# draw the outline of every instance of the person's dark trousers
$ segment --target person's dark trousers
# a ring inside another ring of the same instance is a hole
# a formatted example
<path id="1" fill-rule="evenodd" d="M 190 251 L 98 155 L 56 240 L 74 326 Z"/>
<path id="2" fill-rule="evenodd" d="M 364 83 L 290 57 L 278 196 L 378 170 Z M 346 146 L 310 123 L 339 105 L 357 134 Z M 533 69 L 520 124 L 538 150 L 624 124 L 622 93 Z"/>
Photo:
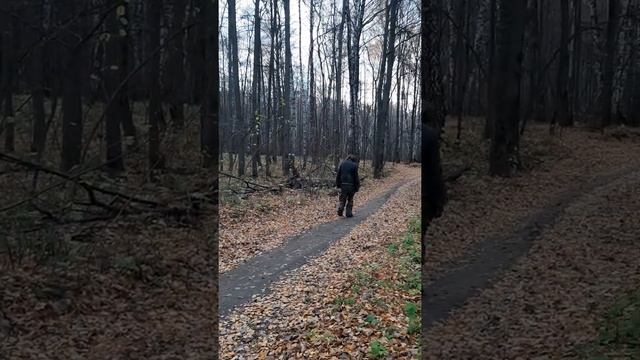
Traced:
<path id="1" fill-rule="evenodd" d="M 353 200 L 355 192 L 355 188 L 354 185 L 348 184 L 342 184 L 339 199 L 338 216 L 342 216 L 346 204 L 346 217 L 353 217 L 352 211 L 353 207 Z"/>

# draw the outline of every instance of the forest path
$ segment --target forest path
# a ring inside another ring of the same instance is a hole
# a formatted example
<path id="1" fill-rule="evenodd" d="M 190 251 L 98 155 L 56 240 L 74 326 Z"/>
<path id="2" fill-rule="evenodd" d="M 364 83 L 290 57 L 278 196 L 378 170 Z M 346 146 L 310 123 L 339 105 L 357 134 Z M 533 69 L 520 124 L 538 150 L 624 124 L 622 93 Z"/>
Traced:
<path id="1" fill-rule="evenodd" d="M 342 218 L 318 225 L 302 233 L 287 239 L 284 244 L 274 249 L 262 253 L 231 270 L 221 274 L 219 284 L 219 307 L 220 315 L 224 317 L 241 305 L 250 301 L 253 296 L 266 293 L 270 284 L 278 280 L 284 273 L 295 269 L 307 263 L 310 259 L 323 253 L 334 242 L 345 236 L 357 225 L 381 208 L 394 193 L 403 185 L 416 179 L 414 178 L 401 180 L 382 195 L 369 201 L 354 212 L 354 218 Z"/>
<path id="2" fill-rule="evenodd" d="M 474 245 L 467 253 L 465 263 L 456 267 L 448 267 L 440 277 L 431 281 L 424 289 L 427 310 L 423 314 L 427 346 L 430 350 L 427 358 L 440 358 L 445 355 L 464 359 L 472 354 L 477 358 L 526 358 L 543 355 L 553 358 L 586 358 L 580 349 L 587 346 L 598 336 L 597 323 L 618 296 L 636 288 L 640 282 L 640 247 L 638 243 L 640 231 L 640 170 L 636 164 L 601 175 L 561 193 L 549 205 L 520 221 L 515 231 L 507 235 L 488 239 Z"/>
<path id="3" fill-rule="evenodd" d="M 426 300 L 422 305 L 429 310 L 424 313 L 423 330 L 428 330 L 433 323 L 446 318 L 455 309 L 461 306 L 481 289 L 488 286 L 521 257 L 526 255 L 531 248 L 534 241 L 540 238 L 543 231 L 552 229 L 562 217 L 564 211 L 571 205 L 590 194 L 599 192 L 616 180 L 627 176 L 640 174 L 636 166 L 598 176 L 593 180 L 579 185 L 562 193 L 553 200 L 550 205 L 537 211 L 521 220 L 513 232 L 505 235 L 487 239 L 476 244 L 464 254 L 464 264 L 456 266 L 450 266 L 442 276 L 425 287 L 424 292 Z"/>

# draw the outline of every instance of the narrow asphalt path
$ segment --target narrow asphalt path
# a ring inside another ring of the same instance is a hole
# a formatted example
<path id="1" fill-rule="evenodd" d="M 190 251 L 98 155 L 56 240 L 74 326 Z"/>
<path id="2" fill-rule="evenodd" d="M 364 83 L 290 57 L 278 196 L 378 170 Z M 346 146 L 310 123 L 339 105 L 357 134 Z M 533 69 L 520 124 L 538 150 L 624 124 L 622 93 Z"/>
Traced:
<path id="1" fill-rule="evenodd" d="M 475 295 L 482 289 L 487 287 L 522 256 L 526 255 L 533 243 L 542 233 L 545 229 L 552 228 L 563 214 L 564 210 L 582 196 L 595 191 L 620 178 L 639 171 L 637 167 L 629 167 L 610 174 L 601 175 L 590 182 L 586 182 L 563 193 L 554 200 L 550 205 L 523 219 L 513 233 L 485 240 L 472 247 L 463 258 L 450 264 L 448 271 L 442 276 L 436 279 L 423 278 L 423 291 L 422 306 L 423 310 L 422 325 L 424 335 L 435 322 L 446 319 L 452 311 L 464 305 L 466 301 Z"/>
<path id="2" fill-rule="evenodd" d="M 296 236 L 287 239 L 282 246 L 255 256 L 239 266 L 227 272 L 221 274 L 219 284 L 219 310 L 220 316 L 225 317 L 237 307 L 250 301 L 253 296 L 266 293 L 270 284 L 276 281 L 286 272 L 296 269 L 323 252 L 334 242 L 344 237 L 358 224 L 377 211 L 390 197 L 401 186 L 408 182 L 399 182 L 383 195 L 370 201 L 355 212 L 353 218 L 343 218 L 318 225 Z"/>

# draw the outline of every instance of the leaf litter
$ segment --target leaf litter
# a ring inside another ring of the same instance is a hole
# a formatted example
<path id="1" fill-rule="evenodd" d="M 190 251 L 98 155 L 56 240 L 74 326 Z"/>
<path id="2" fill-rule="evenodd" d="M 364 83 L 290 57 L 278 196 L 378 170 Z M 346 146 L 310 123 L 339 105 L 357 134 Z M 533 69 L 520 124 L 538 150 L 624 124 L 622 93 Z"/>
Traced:
<path id="1" fill-rule="evenodd" d="M 640 249 L 638 245 L 640 230 L 640 172 L 635 172 L 606 186 L 587 193 L 569 205 L 553 227 L 544 229 L 527 255 L 520 259 L 495 282 L 452 312 L 449 318 L 436 323 L 426 333 L 424 356 L 429 359 L 453 358 L 458 359 L 524 359 L 589 358 L 584 349 L 598 339 L 601 320 L 620 294 L 638 289 L 640 282 Z M 473 244 L 496 234 L 513 232 L 520 219 L 549 204 L 557 194 L 604 174 L 638 165 L 637 156 L 640 152 L 640 142 L 633 136 L 620 137 L 616 131 L 602 135 L 579 129 L 566 130 L 560 138 L 549 137 L 542 126 L 533 126 L 521 150 L 534 165 L 522 175 L 511 179 L 492 179 L 484 175 L 486 169 L 479 169 L 475 175 L 462 177 L 451 189 L 451 200 L 442 218 L 434 222 L 428 232 L 425 270 L 429 274 L 427 282 L 437 278 L 453 264 L 463 264 L 465 251 Z"/>
<path id="2" fill-rule="evenodd" d="M 297 190 L 284 189 L 282 194 L 272 194 L 268 193 L 254 194 L 245 200 L 241 200 L 236 204 L 222 204 L 220 208 L 220 271 L 225 272 L 237 266 L 254 256 L 277 247 L 282 244 L 284 240 L 307 230 L 319 224 L 331 221 L 337 218 L 336 210 L 337 206 L 337 189 L 325 189 L 313 192 L 308 192 Z M 355 197 L 354 212 L 370 200 L 382 195 L 397 183 L 411 174 L 415 173 L 416 169 L 403 164 L 387 164 L 390 175 L 381 179 L 367 179 L 363 181 L 362 188 Z"/>
<path id="3" fill-rule="evenodd" d="M 415 358 L 418 351 L 417 333 L 409 334 L 406 330 L 409 322 L 405 309 L 407 303 L 418 303 L 420 294 L 394 287 L 392 280 L 398 276 L 398 262 L 388 251 L 389 245 L 395 243 L 405 234 L 411 219 L 419 216 L 420 204 L 419 168 L 411 168 L 402 177 L 409 177 L 410 181 L 399 189 L 382 208 L 354 228 L 350 234 L 335 242 L 325 253 L 290 273 L 272 285 L 268 294 L 255 297 L 251 303 L 234 311 L 221 325 L 220 339 L 222 359 L 327 359 L 331 358 L 362 359 L 372 356 L 372 345 L 379 344 L 379 356 L 401 359 Z M 360 289 L 354 288 L 360 280 Z"/>

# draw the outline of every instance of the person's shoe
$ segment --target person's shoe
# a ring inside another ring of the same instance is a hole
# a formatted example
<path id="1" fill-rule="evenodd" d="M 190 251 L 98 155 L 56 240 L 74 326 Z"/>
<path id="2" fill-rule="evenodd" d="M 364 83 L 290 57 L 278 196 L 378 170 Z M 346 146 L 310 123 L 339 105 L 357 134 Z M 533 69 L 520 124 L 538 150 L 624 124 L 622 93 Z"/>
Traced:
<path id="1" fill-rule="evenodd" d="M 343 215 L 343 211 L 339 210 L 338 209 L 337 213 L 339 217 L 342 217 Z"/>
<path id="2" fill-rule="evenodd" d="M 351 213 L 347 213 L 346 216 L 348 218 L 352 218 L 353 216 L 353 214 Z"/>

